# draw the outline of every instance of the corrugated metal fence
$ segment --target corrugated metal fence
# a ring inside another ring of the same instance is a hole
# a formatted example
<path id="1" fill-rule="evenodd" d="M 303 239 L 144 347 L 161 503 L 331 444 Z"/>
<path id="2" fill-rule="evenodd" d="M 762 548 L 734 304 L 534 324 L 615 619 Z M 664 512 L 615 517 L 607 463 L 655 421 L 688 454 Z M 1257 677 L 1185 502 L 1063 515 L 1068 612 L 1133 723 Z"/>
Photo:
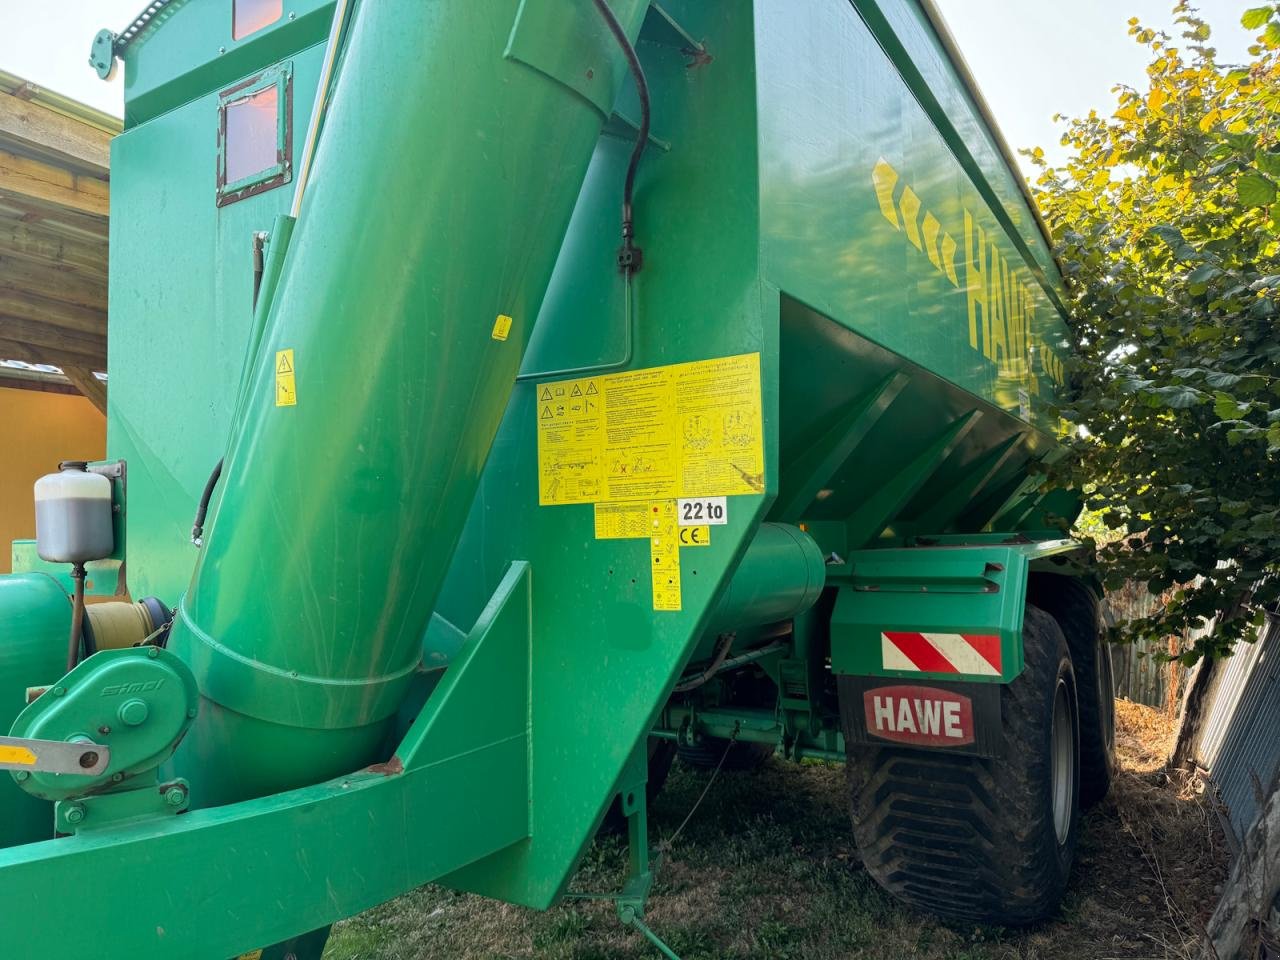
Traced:
<path id="1" fill-rule="evenodd" d="M 1238 839 L 1243 836 L 1260 812 L 1260 797 L 1264 797 L 1280 772 L 1280 618 L 1270 613 L 1255 643 L 1239 643 L 1234 654 L 1219 665 L 1208 693 L 1207 713 L 1195 750 L 1197 763 L 1209 772 Z"/>

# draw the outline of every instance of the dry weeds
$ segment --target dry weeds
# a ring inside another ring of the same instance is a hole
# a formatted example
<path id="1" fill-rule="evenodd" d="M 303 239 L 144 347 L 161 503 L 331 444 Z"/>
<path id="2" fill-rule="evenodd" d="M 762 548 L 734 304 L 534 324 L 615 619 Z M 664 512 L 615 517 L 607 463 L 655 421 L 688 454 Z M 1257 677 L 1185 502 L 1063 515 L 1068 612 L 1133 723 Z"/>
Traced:
<path id="1" fill-rule="evenodd" d="M 1226 852 L 1214 813 L 1195 782 L 1171 782 L 1162 771 L 1174 730 L 1164 713 L 1121 700 L 1117 706 L 1117 745 L 1121 766 L 1112 795 L 1084 817 L 1073 881 L 1058 917 L 1032 930 L 950 926 L 901 907 L 881 892 L 862 870 L 847 827 L 843 770 L 834 766 L 774 762 L 751 774 L 722 774 L 660 870 L 647 915 L 650 923 L 685 960 L 842 960 L 846 958 L 948 960 L 1186 960 L 1193 957 L 1225 873 Z M 608 903 L 569 903 L 541 914 L 429 886 L 337 926 L 325 960 L 515 960 L 645 960 L 658 957 L 640 938 L 619 926 Z M 707 773 L 677 768 L 653 809 L 654 840 L 669 834 L 684 818 L 706 783 Z M 603 890 L 619 882 L 625 868 L 625 848 L 618 838 L 605 837 L 592 846 L 574 882 L 576 889 Z"/>

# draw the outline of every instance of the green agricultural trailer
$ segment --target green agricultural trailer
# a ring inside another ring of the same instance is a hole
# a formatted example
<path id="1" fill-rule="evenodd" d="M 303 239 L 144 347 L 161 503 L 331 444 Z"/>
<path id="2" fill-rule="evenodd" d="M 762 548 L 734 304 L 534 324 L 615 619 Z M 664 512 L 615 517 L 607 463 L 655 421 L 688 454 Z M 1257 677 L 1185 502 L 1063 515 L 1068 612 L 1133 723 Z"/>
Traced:
<path id="1" fill-rule="evenodd" d="M 123 66 L 126 128 L 112 147 L 109 460 L 55 465 L 37 486 L 37 540 L 14 544 L 15 574 L 0 579 L 0 877 L 4 957 L 318 958 L 332 923 L 428 882 L 542 909 L 563 900 L 585 850 L 606 821 L 626 825 L 632 868 L 616 899 L 619 918 L 671 956 L 643 919 L 652 874 L 645 811 L 672 761 L 743 768 L 770 756 L 845 762 L 855 838 L 868 873 L 905 902 L 961 920 L 1031 923 L 1055 911 L 1071 867 L 1080 808 L 1107 792 L 1113 754 L 1110 673 L 1087 556 L 1064 534 L 1078 499 L 1044 480 L 1057 449 L 1052 402 L 1066 375 L 1059 273 L 1028 196 L 936 12 L 923 0 L 156 0 L 122 33 L 99 33 L 89 61 L 104 76 Z"/>

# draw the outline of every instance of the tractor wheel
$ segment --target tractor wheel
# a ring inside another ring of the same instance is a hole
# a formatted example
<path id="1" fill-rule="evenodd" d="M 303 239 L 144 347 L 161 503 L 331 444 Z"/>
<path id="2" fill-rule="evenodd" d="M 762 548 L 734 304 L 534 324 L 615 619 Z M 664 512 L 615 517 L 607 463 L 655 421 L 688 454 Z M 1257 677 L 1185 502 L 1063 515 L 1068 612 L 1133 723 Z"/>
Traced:
<path id="1" fill-rule="evenodd" d="M 663 788 L 676 753 L 676 744 L 670 740 L 650 737 L 648 741 L 648 761 L 646 791 L 646 806 L 650 807 Z M 625 833 L 627 829 L 627 820 L 622 811 L 621 797 L 615 796 L 602 822 L 601 831 L 609 833 Z"/>
<path id="2" fill-rule="evenodd" d="M 1054 618 L 1028 605 L 1024 625 L 1025 670 L 1015 681 L 1001 689 L 1003 740 L 1000 758 L 992 759 L 897 747 L 850 747 L 846 764 L 850 791 L 854 834 L 866 870 L 888 891 L 909 904 L 952 919 L 1021 926 L 1043 919 L 1055 910 L 1065 889 L 1076 845 L 1078 821 L 1079 728 L 1074 674 L 1066 639 Z"/>
<path id="3" fill-rule="evenodd" d="M 1032 577 L 1028 600 L 1057 619 L 1068 643 L 1077 680 L 1081 739 L 1081 807 L 1087 809 L 1100 801 L 1109 793 L 1115 769 L 1115 715 L 1113 666 L 1102 620 L 1100 605 L 1093 592 L 1077 579 L 1060 575 L 1047 574 Z"/>
<path id="4" fill-rule="evenodd" d="M 748 771 L 758 769 L 777 749 L 773 744 L 745 741 L 734 741 L 732 747 L 725 753 L 730 741 L 723 738 L 703 736 L 695 745 L 679 745 L 678 750 L 679 759 L 687 765 L 699 768 L 714 769 L 718 766 L 725 771 Z"/>

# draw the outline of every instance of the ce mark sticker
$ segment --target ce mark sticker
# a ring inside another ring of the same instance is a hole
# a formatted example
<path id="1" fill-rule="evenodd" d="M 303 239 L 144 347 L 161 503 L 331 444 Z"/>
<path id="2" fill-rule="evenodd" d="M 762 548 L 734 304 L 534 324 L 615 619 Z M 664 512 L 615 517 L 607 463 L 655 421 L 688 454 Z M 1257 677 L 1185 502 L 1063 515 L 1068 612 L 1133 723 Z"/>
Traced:
<path id="1" fill-rule="evenodd" d="M 681 547 L 694 547 L 709 546 L 711 541 L 710 526 L 703 525 L 699 526 L 679 526 L 679 541 Z"/>

